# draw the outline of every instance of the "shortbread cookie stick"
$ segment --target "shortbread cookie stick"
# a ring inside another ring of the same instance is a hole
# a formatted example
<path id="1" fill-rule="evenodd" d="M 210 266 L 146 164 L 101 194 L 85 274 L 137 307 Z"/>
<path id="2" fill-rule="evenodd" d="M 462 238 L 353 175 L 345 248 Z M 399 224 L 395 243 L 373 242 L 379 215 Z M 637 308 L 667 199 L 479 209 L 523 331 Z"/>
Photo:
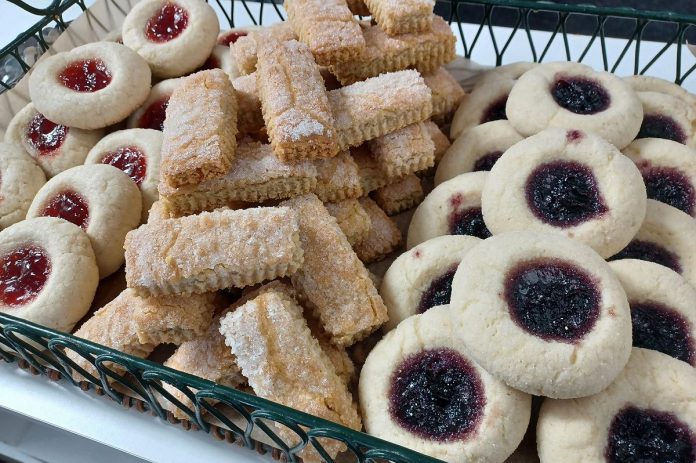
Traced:
<path id="1" fill-rule="evenodd" d="M 308 46 L 318 64 L 326 66 L 333 64 L 350 61 L 360 57 L 365 51 L 365 40 L 358 22 L 354 17 L 345 0 L 285 0 L 284 6 L 288 14 L 288 18 L 300 40 Z"/>
<path id="2" fill-rule="evenodd" d="M 357 199 L 347 199 L 342 201 L 331 203 L 325 203 L 327 210 L 335 219 L 351 245 L 354 246 L 366 238 L 370 232 L 371 224 L 369 216 Z"/>
<path id="3" fill-rule="evenodd" d="M 366 195 L 378 189 L 386 186 L 391 182 L 399 179 L 391 179 L 387 177 L 386 173 L 382 170 L 373 156 L 366 146 L 362 146 L 357 148 L 351 149 L 351 155 L 358 168 L 360 179 L 361 187 L 365 195 Z"/>
<path id="4" fill-rule="evenodd" d="M 423 74 L 431 73 L 455 58 L 455 50 L 456 38 L 446 21 L 438 16 L 434 16 L 432 22 L 432 29 L 428 32 L 413 34 L 406 34 L 390 37 L 377 25 L 369 26 L 363 30 L 367 50 L 357 60 L 332 65 L 331 70 L 341 83 L 345 85 L 379 75 L 383 73 L 397 71 L 409 68 L 415 68 Z"/>
<path id="5" fill-rule="evenodd" d="M 433 106 L 432 117 L 445 120 L 455 112 L 464 97 L 466 93 L 457 81 L 444 67 L 440 67 L 434 72 L 429 74 L 423 75 L 426 85 L 431 89 Z"/>
<path id="6" fill-rule="evenodd" d="M 237 118 L 238 138 L 241 139 L 245 136 L 257 136 L 264 126 L 264 122 L 261 107 L 261 102 L 258 93 L 256 82 L 256 75 L 253 73 L 233 79 L 232 84 L 236 92 L 237 97 L 238 111 Z"/>
<path id="7" fill-rule="evenodd" d="M 258 49 L 258 44 L 270 41 L 282 42 L 295 39 L 296 36 L 291 24 L 287 21 L 283 21 L 269 26 L 250 31 L 248 35 L 239 38 L 235 43 L 230 46 L 230 52 L 236 63 L 241 74 L 245 75 L 253 73 L 256 69 Z"/>
<path id="8" fill-rule="evenodd" d="M 371 227 L 367 238 L 356 245 L 354 249 L 359 258 L 366 264 L 379 261 L 398 247 L 402 239 L 401 233 L 398 227 L 374 201 L 368 198 L 360 198 L 360 203 L 368 214 L 371 222 Z"/>
<path id="9" fill-rule="evenodd" d="M 155 295 L 203 293 L 231 287 L 244 287 L 293 273 L 302 264 L 303 252 L 299 240 L 298 213 L 284 206 L 238 210 L 222 210 L 146 224 L 128 234 L 125 243 L 127 285 L 142 294 Z"/>
<path id="10" fill-rule="evenodd" d="M 429 168 L 434 165 L 434 155 L 435 147 L 425 123 L 416 123 L 369 141 L 368 146 L 380 168 L 389 178 L 399 178 L 411 173 Z"/>
<path id="11" fill-rule="evenodd" d="M 324 202 L 334 202 L 352 198 L 357 198 L 363 195 L 358 167 L 348 152 L 343 152 L 332 158 L 315 160 L 314 162 L 317 172 L 317 183 L 314 193 Z"/>
<path id="12" fill-rule="evenodd" d="M 262 44 L 259 51 L 257 67 L 257 85 L 268 134 L 276 156 L 283 161 L 332 157 L 339 152 L 333 118 L 321 75 L 308 47 L 301 43 L 293 40 L 286 42 L 271 42 Z"/>
<path id="13" fill-rule="evenodd" d="M 346 2 L 350 10 L 354 15 L 363 16 L 370 16 L 370 12 L 363 0 L 347 0 Z"/>
<path id="14" fill-rule="evenodd" d="M 418 72 L 414 70 L 407 70 L 382 75 L 338 89 L 327 92 L 334 118 L 339 143 L 341 150 L 360 145 L 364 142 L 397 130 L 411 124 L 426 120 L 432 112 L 431 92 Z"/>
<path id="15" fill-rule="evenodd" d="M 434 5 L 434 0 L 364 0 L 376 23 L 388 34 L 392 36 L 401 34 L 426 32 L 430 30 L 432 26 Z"/>
<path id="16" fill-rule="evenodd" d="M 387 215 L 392 216 L 412 208 L 424 200 L 424 193 L 420 179 L 415 174 L 409 174 L 398 181 L 376 190 L 372 195 L 374 200 Z"/>
<path id="17" fill-rule="evenodd" d="M 320 320 L 323 327 L 334 343 L 341 346 L 348 346 L 373 332 L 387 320 L 386 307 L 370 279 L 367 271 L 352 249 L 347 239 L 334 219 L 315 195 L 306 195 L 280 203 L 297 211 L 300 218 L 300 235 L 306 258 L 302 267 L 291 279 L 301 298 L 312 312 L 314 317 Z"/>
<path id="18" fill-rule="evenodd" d="M 170 97 L 163 129 L 160 174 L 165 183 L 173 187 L 199 183 L 204 180 L 223 175 L 227 172 L 235 155 L 237 127 L 237 107 L 236 94 L 228 75 L 219 68 L 206 71 L 202 71 L 187 77 L 178 85 Z"/>
<path id="19" fill-rule="evenodd" d="M 448 138 L 433 121 L 427 121 L 424 123 L 434 144 L 435 149 L 434 154 L 436 165 L 441 160 L 445 153 L 449 148 L 451 144 Z"/>

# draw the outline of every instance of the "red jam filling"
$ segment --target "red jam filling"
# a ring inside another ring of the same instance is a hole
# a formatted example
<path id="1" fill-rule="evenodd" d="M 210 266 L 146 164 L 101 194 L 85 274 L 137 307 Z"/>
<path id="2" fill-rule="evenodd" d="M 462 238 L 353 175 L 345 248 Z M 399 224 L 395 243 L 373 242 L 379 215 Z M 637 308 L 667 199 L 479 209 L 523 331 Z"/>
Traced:
<path id="1" fill-rule="evenodd" d="M 68 127 L 55 123 L 47 119 L 42 114 L 38 113 L 32 118 L 26 130 L 26 137 L 30 146 L 41 155 L 47 155 L 54 154 L 57 149 L 63 144 L 68 132 Z"/>
<path id="2" fill-rule="evenodd" d="M 40 216 L 45 216 L 58 217 L 68 221 L 86 230 L 89 218 L 89 212 L 87 204 L 84 198 L 75 192 L 71 191 L 65 191 L 55 196 L 47 203 Z"/>
<path id="3" fill-rule="evenodd" d="M 235 43 L 239 38 L 248 35 L 248 33 L 244 31 L 231 31 L 218 38 L 217 43 L 220 45 L 224 45 L 228 46 Z"/>
<path id="4" fill-rule="evenodd" d="M 107 153 L 102 159 L 102 163 L 114 166 L 126 173 L 137 185 L 141 184 L 146 174 L 146 160 L 144 155 L 136 146 L 128 146 L 124 147 L 120 147 L 115 151 Z"/>
<path id="5" fill-rule="evenodd" d="M 19 306 L 27 304 L 36 298 L 43 288 L 51 272 L 51 265 L 46 251 L 41 247 L 34 245 L 28 245 L 11 251 L 0 258 L 0 302 L 6 306 Z"/>
<path id="6" fill-rule="evenodd" d="M 217 58 L 213 55 L 211 55 L 198 70 L 199 71 L 214 69 L 219 69 L 221 66 L 221 64 Z"/>
<path id="7" fill-rule="evenodd" d="M 146 109 L 138 121 L 138 128 L 147 128 L 162 131 L 168 105 L 169 101 L 169 96 L 167 96 L 150 104 Z"/>
<path id="8" fill-rule="evenodd" d="M 186 28 L 188 24 L 188 14 L 183 8 L 173 3 L 166 3 L 148 20 L 145 31 L 146 37 L 151 41 L 157 43 L 163 43 L 172 40 L 180 35 Z"/>
<path id="9" fill-rule="evenodd" d="M 74 61 L 61 71 L 58 77 L 64 86 L 78 92 L 95 92 L 108 86 L 112 79 L 111 71 L 101 59 L 96 58 L 86 60 Z"/>

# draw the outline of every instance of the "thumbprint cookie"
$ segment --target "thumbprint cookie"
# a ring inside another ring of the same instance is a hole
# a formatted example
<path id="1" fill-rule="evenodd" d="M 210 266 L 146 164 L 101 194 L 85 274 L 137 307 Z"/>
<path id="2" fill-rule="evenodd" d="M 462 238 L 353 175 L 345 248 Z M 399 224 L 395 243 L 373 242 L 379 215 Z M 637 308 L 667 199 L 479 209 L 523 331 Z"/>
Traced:
<path id="1" fill-rule="evenodd" d="M 4 229 L 17 222 L 23 220 L 35 195 L 46 182 L 46 178 L 42 170 L 21 147 L 5 143 L 0 143 L 0 229 Z"/>
<path id="2" fill-rule="evenodd" d="M 181 82 L 181 79 L 176 78 L 161 81 L 153 86 L 147 98 L 142 105 L 129 116 L 127 123 L 127 128 L 138 128 L 151 129 L 163 131 L 166 112 L 171 95 Z"/>
<path id="3" fill-rule="evenodd" d="M 694 137 L 694 124 L 696 124 L 696 109 L 686 101 L 676 96 L 658 92 L 638 92 L 638 96 L 643 106 L 643 119 L 637 139 L 652 138 L 657 138 L 670 140 L 693 147 L 695 142 Z"/>

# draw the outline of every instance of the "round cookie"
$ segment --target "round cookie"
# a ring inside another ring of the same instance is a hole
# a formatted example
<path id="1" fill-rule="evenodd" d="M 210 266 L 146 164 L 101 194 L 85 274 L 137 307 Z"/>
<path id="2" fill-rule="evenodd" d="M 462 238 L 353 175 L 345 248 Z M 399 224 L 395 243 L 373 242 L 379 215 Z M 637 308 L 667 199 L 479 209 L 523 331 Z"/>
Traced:
<path id="1" fill-rule="evenodd" d="M 543 402 L 537 427 L 537 441 L 541 463 L 568 461 L 583 463 L 598 462 L 618 463 L 635 462 L 692 462 L 696 460 L 696 370 L 688 365 L 659 352 L 634 348 L 626 368 L 608 388 L 595 396 L 569 401 L 549 400 Z"/>
<path id="2" fill-rule="evenodd" d="M 610 266 L 620 281 L 626 293 L 630 305 L 633 329 L 633 346 L 656 350 L 696 367 L 696 290 L 685 279 L 675 272 L 663 266 L 650 262 L 632 259 L 624 259 L 611 262 Z"/>
<path id="3" fill-rule="evenodd" d="M 110 32 L 105 36 L 101 39 L 102 41 L 113 42 L 120 44 L 123 44 L 122 38 L 121 31 L 122 30 L 118 29 Z"/>
<path id="4" fill-rule="evenodd" d="M 98 265 L 100 278 L 104 278 L 119 269 L 125 259 L 123 246 L 127 232 L 137 227 L 141 218 L 142 198 L 137 186 L 125 173 L 113 166 L 101 164 L 79 166 L 68 170 L 51 179 L 39 190 L 28 211 L 27 218 L 46 216 L 60 217 L 82 228 L 90 239 Z"/>
<path id="5" fill-rule="evenodd" d="M 646 187 L 647 197 L 664 203 L 681 210 L 692 216 L 696 216 L 696 151 L 684 145 L 670 140 L 653 138 L 647 138 L 634 141 L 623 150 L 623 154 L 630 158 L 637 166 L 641 172 Z"/>
<path id="6" fill-rule="evenodd" d="M 492 167 L 500 156 L 510 147 L 523 139 L 506 120 L 498 120 L 475 126 L 462 133 L 450 146 L 439 163 L 435 175 L 435 186 L 462 173 L 478 171 L 490 171 Z"/>
<path id="7" fill-rule="evenodd" d="M 549 128 L 516 144 L 505 152 L 492 169 L 482 194 L 481 205 L 485 224 L 493 234 L 522 230 L 558 233 L 586 244 L 604 257 L 612 256 L 626 246 L 636 234 L 645 216 L 646 192 L 639 170 L 631 160 L 622 154 L 612 145 L 598 136 L 577 130 Z"/>
<path id="8" fill-rule="evenodd" d="M 435 306 L 449 304 L 452 279 L 459 263 L 464 255 L 481 241 L 477 237 L 446 235 L 437 237 L 422 243 L 399 256 L 386 271 L 379 291 L 388 310 L 389 319 L 385 326 L 385 330 L 391 330 L 406 318 L 418 313 L 423 313 Z"/>
<path id="9" fill-rule="evenodd" d="M 216 69 L 221 69 L 232 79 L 233 79 L 241 75 L 235 60 L 230 52 L 229 46 L 219 45 L 215 45 L 211 53 L 211 54 L 199 70 Z"/>
<path id="10" fill-rule="evenodd" d="M 528 232 L 510 232 L 490 237 L 464 256 L 453 279 L 450 309 L 453 332 L 466 346 L 469 353 L 483 368 L 512 387 L 531 394 L 557 398 L 571 398 L 587 396 L 603 390 L 619 373 L 627 362 L 631 348 L 631 321 L 628 301 L 620 283 L 606 262 L 589 247 L 560 235 Z"/>
<path id="11" fill-rule="evenodd" d="M 515 449 L 522 439 L 530 419 L 531 403 L 530 396 L 507 386 L 492 376 L 472 360 L 466 350 L 453 338 L 448 320 L 446 306 L 440 306 L 420 315 L 410 317 L 385 336 L 369 354 L 361 372 L 359 384 L 359 396 L 363 422 L 368 433 L 433 457 L 453 463 L 478 461 L 503 462 Z"/>
<path id="12" fill-rule="evenodd" d="M 4 138 L 5 142 L 21 146 L 32 157 L 49 178 L 69 168 L 83 164 L 88 152 L 99 140 L 103 135 L 103 130 L 84 130 L 55 123 L 46 118 L 43 114 L 37 111 L 33 103 L 29 103 L 16 114 L 9 123 Z"/>
<path id="13" fill-rule="evenodd" d="M 163 137 L 161 132 L 150 129 L 127 129 L 111 133 L 103 138 L 90 152 L 84 164 L 108 164 L 118 168 L 128 175 L 140 189 L 142 197 L 142 222 L 147 221 L 148 212 L 154 202 L 158 200 L 158 189 L 161 145 Z"/>
<path id="14" fill-rule="evenodd" d="M 657 92 L 671 95 L 688 102 L 692 106 L 696 107 L 696 96 L 680 86 L 671 81 L 655 77 L 643 75 L 635 75 L 622 78 L 637 92 Z"/>
<path id="15" fill-rule="evenodd" d="M 6 143 L 0 143 L 0 230 L 5 228 L 24 219 L 31 203 L 36 194 L 46 181 L 44 173 L 31 157 L 18 146 Z"/>
<path id="16" fill-rule="evenodd" d="M 598 72 L 583 64 L 570 62 L 559 62 L 540 65 L 521 76 L 510 93 L 506 108 L 508 118 L 513 127 L 523 136 L 530 136 L 550 127 L 585 130 L 601 136 L 620 149 L 629 144 L 638 134 L 643 118 L 642 105 L 636 93 L 627 82 L 608 72 Z"/>
<path id="17" fill-rule="evenodd" d="M 223 45 L 228 47 L 233 44 L 241 37 L 248 35 L 249 32 L 256 30 L 262 29 L 262 26 L 257 26 L 251 25 L 249 26 L 233 28 L 226 30 L 222 31 L 218 34 L 217 41 L 217 45 Z"/>
<path id="18" fill-rule="evenodd" d="M 16 223 L 0 232 L 0 311 L 15 316 L 55 329 L 68 332 L 87 312 L 92 302 L 99 280 L 95 256 L 87 236 L 80 228 L 62 219 L 51 217 L 42 217 Z"/>
<path id="19" fill-rule="evenodd" d="M 442 235 L 469 235 L 484 239 L 491 235 L 483 220 L 481 208 L 481 194 L 489 174 L 488 172 L 473 172 L 462 174 L 439 185 L 430 192 L 416 209 L 409 225 L 407 236 L 407 250 L 423 242 Z"/>
<path id="20" fill-rule="evenodd" d="M 127 128 L 135 128 L 152 129 L 162 131 L 168 105 L 169 99 L 176 88 L 181 82 L 180 78 L 164 80 L 153 86 L 148 97 L 142 105 L 129 116 L 127 123 Z"/>
<path id="21" fill-rule="evenodd" d="M 143 0 L 135 5 L 127 15 L 122 26 L 123 44 L 134 50 L 148 62 L 154 76 L 161 78 L 179 77 L 189 73 L 202 66 L 211 53 L 216 42 L 219 31 L 219 22 L 216 14 L 212 7 L 202 0 Z"/>
<path id="22" fill-rule="evenodd" d="M 694 147 L 694 124 L 696 124 L 696 109 L 687 102 L 677 97 L 665 93 L 653 92 L 637 92 L 643 107 L 643 120 L 639 132 L 636 136 L 637 139 L 656 138 L 672 140 L 685 145 Z"/>

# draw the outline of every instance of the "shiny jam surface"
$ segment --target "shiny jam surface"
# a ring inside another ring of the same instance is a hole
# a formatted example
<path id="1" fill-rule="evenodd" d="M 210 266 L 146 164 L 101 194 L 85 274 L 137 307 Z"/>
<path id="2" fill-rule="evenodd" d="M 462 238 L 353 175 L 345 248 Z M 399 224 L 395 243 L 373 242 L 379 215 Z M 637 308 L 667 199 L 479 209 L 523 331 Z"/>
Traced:
<path id="1" fill-rule="evenodd" d="M 558 105 L 576 114 L 585 115 L 595 114 L 606 110 L 610 104 L 610 97 L 607 91 L 600 83 L 583 77 L 563 76 L 556 79 L 551 88 L 551 92 L 552 96 Z"/>
<path id="2" fill-rule="evenodd" d="M 458 265 L 455 265 L 441 275 L 433 280 L 421 297 L 418 308 L 418 313 L 423 313 L 433 307 L 446 304 L 449 304 L 452 290 L 452 281 Z"/>
<path id="3" fill-rule="evenodd" d="M 690 322 L 678 312 L 662 304 L 654 302 L 644 302 L 636 303 L 630 303 L 633 332 L 633 346 L 654 350 L 658 351 L 693 365 L 696 363 L 696 350 L 694 344 L 695 340 L 691 336 Z"/>
<path id="4" fill-rule="evenodd" d="M 218 38 L 217 43 L 220 45 L 226 45 L 228 46 L 235 43 L 239 38 L 249 34 L 245 31 L 232 31 L 225 34 Z"/>
<path id="5" fill-rule="evenodd" d="M 455 235 L 468 235 L 477 237 L 483 239 L 485 239 L 493 235 L 488 229 L 483 219 L 481 208 L 475 207 L 452 212 L 449 216 L 449 233 Z"/>
<path id="6" fill-rule="evenodd" d="M 681 274 L 681 265 L 679 261 L 679 257 L 675 254 L 667 249 L 653 242 L 641 240 L 633 240 L 621 251 L 608 259 L 610 261 L 622 259 L 636 259 L 643 260 L 659 264 L 669 268 Z"/>
<path id="7" fill-rule="evenodd" d="M 166 111 L 169 101 L 169 95 L 154 102 L 148 106 L 139 119 L 137 124 L 139 128 L 147 128 L 162 131 L 164 122 L 166 117 Z"/>
<path id="8" fill-rule="evenodd" d="M 682 144 L 686 144 L 686 135 L 683 130 L 675 120 L 666 115 L 645 115 L 639 132 L 636 138 L 660 138 L 675 141 Z"/>
<path id="9" fill-rule="evenodd" d="M 506 106 L 508 98 L 508 95 L 506 95 L 493 102 L 484 112 L 481 119 L 480 123 L 482 124 L 488 122 L 499 120 L 507 120 L 506 110 Z"/>
<path id="10" fill-rule="evenodd" d="M 50 261 L 45 249 L 37 245 L 27 245 L 13 250 L 0 257 L 0 303 L 5 306 L 15 307 L 24 305 L 35 299 L 44 287 L 51 271 Z"/>
<path id="11" fill-rule="evenodd" d="M 107 153 L 103 157 L 101 162 L 118 168 L 128 175 L 137 185 L 141 184 L 146 175 L 146 160 L 144 155 L 137 146 L 126 146 L 120 147 L 115 151 Z"/>
<path id="12" fill-rule="evenodd" d="M 151 41 L 157 43 L 163 43 L 172 40 L 180 35 L 186 28 L 188 24 L 188 13 L 181 7 L 173 3 L 165 3 L 148 21 L 146 25 L 145 32 L 146 37 Z"/>
<path id="13" fill-rule="evenodd" d="M 55 154 L 55 152 L 63 143 L 67 135 L 69 128 L 65 126 L 52 122 L 38 112 L 31 120 L 26 129 L 26 138 L 31 147 L 41 155 L 48 155 Z"/>
<path id="14" fill-rule="evenodd" d="M 694 206 L 696 202 L 696 194 L 693 186 L 687 176 L 677 169 L 661 167 L 653 167 L 655 168 L 643 169 L 642 173 L 647 192 L 647 197 L 664 203 L 681 210 L 690 215 L 694 212 Z"/>
<path id="15" fill-rule="evenodd" d="M 494 151 L 486 154 L 475 161 L 473 171 L 490 171 L 499 158 L 502 156 L 503 152 L 501 151 Z"/>
<path id="16" fill-rule="evenodd" d="M 65 191 L 58 194 L 48 201 L 40 215 L 45 216 L 58 217 L 68 221 L 86 230 L 89 222 L 89 213 L 88 206 L 85 199 L 74 191 Z"/>
<path id="17" fill-rule="evenodd" d="M 96 58 L 86 60 L 74 61 L 61 71 L 58 77 L 64 86 L 78 92 L 95 92 L 108 86 L 112 79 L 111 71 L 101 59 Z"/>

